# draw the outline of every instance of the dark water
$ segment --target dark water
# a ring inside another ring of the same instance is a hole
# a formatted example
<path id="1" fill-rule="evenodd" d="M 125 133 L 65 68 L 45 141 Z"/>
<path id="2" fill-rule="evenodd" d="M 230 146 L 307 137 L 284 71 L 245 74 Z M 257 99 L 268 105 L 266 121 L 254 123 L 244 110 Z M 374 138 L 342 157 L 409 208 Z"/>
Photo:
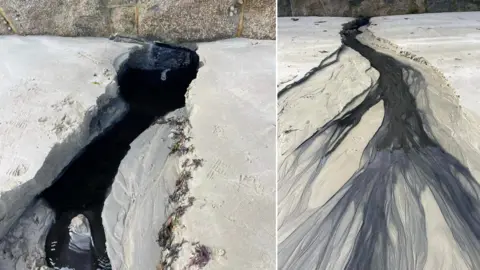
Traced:
<path id="1" fill-rule="evenodd" d="M 129 54 L 129 58 L 120 66 L 117 75 L 120 96 L 129 104 L 129 110 L 121 120 L 95 139 L 69 164 L 55 181 L 53 185 L 44 191 L 41 195 L 56 212 L 56 221 L 47 235 L 46 248 L 47 263 L 51 267 L 69 267 L 81 270 L 111 269 L 105 245 L 105 237 L 101 217 L 104 202 L 118 170 L 120 163 L 130 149 L 130 143 L 153 123 L 157 117 L 162 116 L 185 105 L 185 95 L 188 85 L 196 76 L 199 65 L 199 57 L 194 51 L 167 45 L 158 44 L 146 46 Z M 91 227 L 92 237 L 92 243 L 85 255 L 68 249 L 71 239 L 68 228 L 71 219 L 78 214 L 82 214 L 87 217 Z"/>
<path id="2" fill-rule="evenodd" d="M 462 258 L 469 269 L 480 269 L 480 187 L 466 166 L 444 150 L 431 134 L 429 124 L 422 116 L 422 112 L 418 109 L 412 90 L 414 86 L 422 91 L 427 90 L 421 87 L 425 82 L 421 74 L 411 67 L 360 43 L 355 37 L 360 33 L 357 27 L 368 24 L 369 19 L 359 19 L 344 25 L 341 33 L 343 45 L 353 49 L 369 60 L 373 68 L 379 71 L 380 76 L 377 84 L 369 89 L 366 98 L 357 106 L 346 109 L 298 146 L 292 155 L 290 165 L 281 164 L 279 180 L 307 178 L 307 184 L 301 194 L 300 201 L 293 211 L 297 214 L 306 212 L 312 184 L 328 159 L 370 108 L 382 101 L 384 105 L 384 117 L 380 127 L 363 151 L 361 166 L 339 191 L 321 207 L 309 213 L 307 218 L 279 245 L 279 269 L 324 269 L 339 263 L 341 246 L 353 246 L 343 262 L 342 268 L 350 270 L 373 270 L 394 269 L 403 270 L 424 269 L 428 251 L 425 210 L 421 202 L 421 193 L 429 189 L 461 251 Z M 297 169 L 298 162 L 307 151 L 313 151 L 317 154 L 309 164 L 310 171 Z M 323 140 L 320 147 L 312 143 L 317 140 Z M 403 198 L 394 195 L 399 189 Z M 335 179 L 324 179 L 324 181 L 335 181 Z"/>

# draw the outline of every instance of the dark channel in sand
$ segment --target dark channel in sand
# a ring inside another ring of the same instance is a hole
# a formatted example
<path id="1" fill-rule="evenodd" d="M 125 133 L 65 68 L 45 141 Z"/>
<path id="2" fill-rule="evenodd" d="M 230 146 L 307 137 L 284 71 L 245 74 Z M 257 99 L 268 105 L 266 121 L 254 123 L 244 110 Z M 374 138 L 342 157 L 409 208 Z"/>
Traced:
<path id="1" fill-rule="evenodd" d="M 278 263 L 280 269 L 328 269 L 333 265 L 343 264 L 341 269 L 357 270 L 376 269 L 405 270 L 424 269 L 428 251 L 425 211 L 421 201 L 422 191 L 430 190 L 460 250 L 462 258 L 469 269 L 480 269 L 480 187 L 466 166 L 444 150 L 429 131 L 429 124 L 422 116 L 422 112 L 417 108 L 412 89 L 420 87 L 425 82 L 420 72 L 359 42 L 356 37 L 360 32 L 357 28 L 369 24 L 369 19 L 361 18 L 344 25 L 341 33 L 342 43 L 364 56 L 380 74 L 378 83 L 370 88 L 366 97 L 358 106 L 347 106 L 342 112 L 299 145 L 279 168 L 279 202 L 291 195 L 295 181 L 305 177 L 307 183 L 289 217 L 294 219 L 304 213 L 308 216 L 279 246 Z M 331 155 L 370 108 L 382 101 L 384 105 L 384 117 L 381 125 L 362 153 L 361 168 L 319 209 L 307 210 L 312 184 Z M 308 163 L 307 168 L 299 169 L 299 162 L 307 152 L 316 154 Z M 344 260 L 340 260 L 340 249 L 345 246 L 351 247 Z M 401 199 L 395 195 L 399 188 L 402 193 Z M 319 147 L 314 142 L 322 141 Z"/>
<path id="2" fill-rule="evenodd" d="M 185 105 L 185 94 L 190 83 L 196 76 L 199 65 L 199 58 L 196 52 L 183 48 L 162 44 L 148 44 L 129 53 L 129 58 L 121 64 L 117 74 L 120 95 L 129 105 L 128 111 L 122 119 L 96 138 L 88 145 L 78 155 L 61 173 L 51 186 L 40 195 L 56 213 L 56 219 L 47 236 L 46 243 L 46 257 L 49 267 L 68 267 L 80 270 L 111 269 L 105 245 L 105 236 L 102 224 L 101 213 L 105 199 L 112 184 L 120 163 L 130 149 L 130 143 L 153 123 L 155 119 Z M 68 227 L 72 218 L 81 213 L 87 218 L 91 228 L 92 242 L 89 249 L 83 253 L 76 252 L 69 249 L 70 236 Z"/>

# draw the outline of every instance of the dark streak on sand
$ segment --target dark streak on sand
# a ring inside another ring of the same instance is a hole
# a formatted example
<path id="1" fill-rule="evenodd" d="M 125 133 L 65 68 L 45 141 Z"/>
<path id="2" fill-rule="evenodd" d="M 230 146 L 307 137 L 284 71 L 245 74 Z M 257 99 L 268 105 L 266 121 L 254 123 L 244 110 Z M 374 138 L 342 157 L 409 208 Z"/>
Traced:
<path id="1" fill-rule="evenodd" d="M 111 269 L 105 245 L 105 235 L 102 224 L 101 213 L 104 202 L 122 160 L 130 149 L 130 143 L 153 123 L 157 117 L 162 116 L 185 105 L 185 95 L 188 85 L 196 77 L 199 61 L 198 55 L 193 51 L 187 49 L 161 44 L 153 45 L 149 44 L 130 53 L 129 58 L 120 66 L 117 76 L 120 96 L 129 104 L 129 110 L 123 118 L 90 143 L 64 170 L 51 186 L 44 191 L 41 195 L 56 212 L 56 221 L 48 233 L 46 243 L 46 254 L 48 266 L 57 268 L 66 267 L 83 270 Z M 85 261 L 85 254 L 77 253 L 68 248 L 70 239 L 68 232 L 69 221 L 78 214 L 82 214 L 86 216 L 91 226 L 92 236 L 92 241 L 89 252 L 90 260 Z"/>
<path id="2" fill-rule="evenodd" d="M 307 217 L 279 246 L 279 269 L 328 269 L 335 264 L 340 269 L 358 270 L 375 269 L 405 270 L 424 269 L 428 251 L 425 211 L 421 201 L 422 191 L 430 190 L 461 252 L 462 259 L 469 269 L 480 269 L 480 187 L 466 166 L 444 150 L 431 133 L 428 124 L 417 107 L 413 92 L 423 90 L 420 85 L 425 82 L 420 72 L 359 42 L 356 37 L 360 32 L 358 28 L 369 23 L 369 19 L 358 19 L 344 25 L 341 33 L 343 45 L 353 49 L 369 60 L 371 65 L 381 73 L 378 83 L 370 88 L 364 101 L 356 107 L 347 108 L 297 147 L 290 157 L 279 167 L 279 202 L 291 194 L 295 182 L 305 176 L 307 183 L 300 196 L 299 203 L 295 205 L 288 219 L 294 219 L 304 213 Z M 337 192 L 320 208 L 307 210 L 312 184 L 330 156 L 361 120 L 362 116 L 373 106 L 382 101 L 384 105 L 384 118 L 379 128 L 364 150 L 360 167 L 341 189 Z M 306 151 L 315 153 L 305 169 L 298 169 L 300 159 L 305 159 Z M 344 260 L 339 260 L 340 249 L 346 246 L 351 247 Z M 314 141 L 322 140 L 321 146 L 315 146 Z M 398 197 L 398 188 L 403 195 Z"/>
<path id="3" fill-rule="evenodd" d="M 338 62 L 338 58 L 340 54 L 344 49 L 343 45 L 322 60 L 319 65 L 313 68 L 306 73 L 302 78 L 287 85 L 279 91 L 278 90 L 277 97 L 279 98 L 283 97 L 286 94 L 292 89 L 297 86 L 305 82 L 312 76 L 316 73 Z M 323 53 L 327 51 L 321 51 Z M 336 57 L 333 59 L 331 58 Z"/>

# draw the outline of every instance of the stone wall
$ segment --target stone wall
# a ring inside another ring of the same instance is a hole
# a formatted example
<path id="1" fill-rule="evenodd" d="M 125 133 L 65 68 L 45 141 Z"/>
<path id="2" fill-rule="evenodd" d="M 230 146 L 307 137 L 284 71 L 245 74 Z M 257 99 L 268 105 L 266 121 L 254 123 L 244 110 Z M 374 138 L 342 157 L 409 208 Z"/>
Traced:
<path id="1" fill-rule="evenodd" d="M 115 33 L 148 37 L 166 41 L 201 41 L 235 37 L 236 36 L 259 39 L 275 39 L 276 5 L 274 0 L 205 0 L 201 1 L 189 0 L 0 0 L 0 34 L 45 35 L 74 36 L 88 36 L 107 37 Z"/>
<path id="2" fill-rule="evenodd" d="M 278 12 L 279 16 L 354 16 L 362 15 L 369 16 L 378 16 L 404 14 L 422 13 L 429 12 L 473 11 L 480 10 L 480 0 L 278 0 Z"/>

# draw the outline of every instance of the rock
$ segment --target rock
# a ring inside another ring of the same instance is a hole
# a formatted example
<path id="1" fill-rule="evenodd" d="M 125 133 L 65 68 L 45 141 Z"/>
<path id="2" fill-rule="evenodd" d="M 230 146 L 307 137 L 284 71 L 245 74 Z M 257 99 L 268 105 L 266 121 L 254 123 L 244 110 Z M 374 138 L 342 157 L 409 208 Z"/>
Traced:
<path id="1" fill-rule="evenodd" d="M 131 7 L 118 7 L 111 10 L 112 32 L 116 33 L 120 33 L 128 35 L 136 35 L 137 33 L 135 9 Z"/>
<path id="2" fill-rule="evenodd" d="M 239 20 L 239 16 L 231 17 L 229 15 L 230 1 L 218 0 L 210 0 L 202 2 L 186 0 L 172 1 L 161 1 L 147 0 L 142 2 L 139 8 L 139 33 L 143 36 L 154 36 L 169 40 L 185 41 L 194 40 L 202 40 L 231 37 L 235 36 Z"/>
<path id="3" fill-rule="evenodd" d="M 117 43 L 104 39 L 90 38 L 83 39 L 48 37 L 5 37 L 0 37 L 1 46 L 0 57 L 3 63 L 0 67 L 0 152 L 0 238 L 4 237 L 6 233 L 18 219 L 37 194 L 47 187 L 82 147 L 124 112 L 126 106 L 116 98 L 115 86 L 103 75 L 93 76 L 93 73 L 101 74 L 102 69 L 107 68 L 113 70 L 112 63 L 116 56 L 128 50 L 132 45 Z"/>
<path id="4" fill-rule="evenodd" d="M 278 16 L 281 17 L 293 16 L 292 13 L 292 11 L 291 0 L 278 0 L 277 3 L 277 8 Z"/>
<path id="5" fill-rule="evenodd" d="M 0 7 L 2 7 L 6 16 L 17 33 L 21 34 L 40 35 L 81 36 L 105 36 L 109 34 L 109 18 L 105 15 L 107 11 L 107 7 L 99 0 L 83 0 L 68 2 L 60 0 L 46 0 L 32 1 L 10 0 L 0 0 Z M 18 21 L 12 21 L 15 14 L 19 14 Z"/>
<path id="6" fill-rule="evenodd" d="M 324 0 L 320 1 L 312 0 L 278 0 L 278 12 L 279 16 L 357 16 L 361 15 L 368 16 L 378 16 L 420 13 L 431 12 L 464 11 L 474 11 L 480 8 L 478 1 L 472 0 L 445 0 L 441 1 L 435 0 L 429 0 L 425 1 L 419 0 L 401 0 L 397 1 L 389 0 Z"/>
<path id="7" fill-rule="evenodd" d="M 479 10 L 480 4 L 478 1 L 472 0 L 455 0 L 457 1 L 451 0 L 429 0 L 425 2 L 427 2 L 426 9 L 430 12 L 440 12 L 463 11 L 475 11 Z"/>
<path id="8" fill-rule="evenodd" d="M 134 1 L 128 0 L 81 0 L 77 1 L 47 0 L 32 1 L 12 0 L 0 0 L 1 16 L 7 24 L 0 26 L 0 34 L 10 34 L 14 33 L 32 35 L 89 36 L 106 37 L 115 33 L 130 35 L 139 35 L 156 39 L 170 41 L 189 41 L 208 40 L 235 37 L 242 20 L 244 31 L 239 31 L 242 37 L 275 39 L 275 1 L 271 0 L 252 1 L 239 1 L 210 0 L 204 1 L 178 0 L 169 0 L 165 1 L 153 0 Z"/>
<path id="9" fill-rule="evenodd" d="M 265 0 L 263 1 L 249 0 L 244 2 L 245 7 L 244 14 L 243 31 L 241 36 L 249 38 L 260 39 L 275 39 L 276 25 L 276 15 L 275 0 Z"/>
<path id="10" fill-rule="evenodd" d="M 15 225 L 15 228 L 8 233 L 4 238 L 0 240 L 0 269 L 38 269 L 48 269 L 44 264 L 45 253 L 44 248 L 46 235 L 50 226 L 54 219 L 54 213 L 42 202 L 37 202 L 29 207 Z"/>

